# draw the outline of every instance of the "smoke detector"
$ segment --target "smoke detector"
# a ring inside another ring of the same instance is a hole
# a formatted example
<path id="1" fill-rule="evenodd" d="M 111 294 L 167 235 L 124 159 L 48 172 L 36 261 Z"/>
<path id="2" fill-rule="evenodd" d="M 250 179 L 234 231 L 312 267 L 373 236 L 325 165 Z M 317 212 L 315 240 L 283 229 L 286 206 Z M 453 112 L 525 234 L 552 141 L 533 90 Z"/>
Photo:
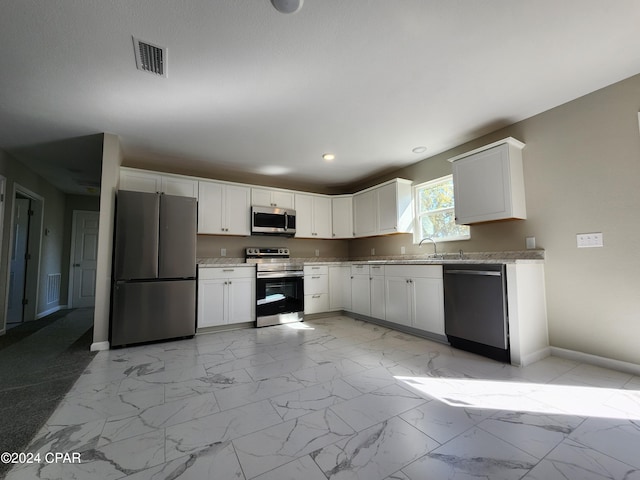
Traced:
<path id="1" fill-rule="evenodd" d="M 148 72 L 160 76 L 167 77 L 167 49 L 133 37 L 134 48 L 137 68 L 142 71 Z"/>
<path id="2" fill-rule="evenodd" d="M 270 0 L 275 9 L 282 13 L 286 14 L 295 13 L 301 9 L 304 0 Z"/>

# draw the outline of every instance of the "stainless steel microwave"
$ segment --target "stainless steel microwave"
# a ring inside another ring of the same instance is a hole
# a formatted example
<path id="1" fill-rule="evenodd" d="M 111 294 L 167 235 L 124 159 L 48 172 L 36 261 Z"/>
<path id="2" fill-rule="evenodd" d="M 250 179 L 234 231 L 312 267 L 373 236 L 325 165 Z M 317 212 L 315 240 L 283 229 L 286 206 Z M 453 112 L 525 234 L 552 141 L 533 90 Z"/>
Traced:
<path id="1" fill-rule="evenodd" d="M 296 211 L 292 209 L 286 209 L 277 207 L 257 206 L 251 206 L 251 233 L 255 235 L 267 235 L 290 236 L 294 236 L 296 232 Z"/>

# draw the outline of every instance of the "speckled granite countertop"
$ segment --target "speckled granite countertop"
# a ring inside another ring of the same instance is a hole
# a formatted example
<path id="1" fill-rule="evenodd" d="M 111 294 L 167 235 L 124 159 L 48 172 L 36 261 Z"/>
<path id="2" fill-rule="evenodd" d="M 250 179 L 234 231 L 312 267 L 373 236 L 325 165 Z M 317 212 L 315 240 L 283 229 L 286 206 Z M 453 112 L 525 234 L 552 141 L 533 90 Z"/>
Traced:
<path id="1" fill-rule="evenodd" d="M 532 250 L 497 252 L 477 252 L 463 253 L 462 257 L 456 253 L 446 253 L 437 258 L 427 255 L 372 256 L 349 259 L 318 257 L 295 257 L 290 260 L 310 265 L 334 265 L 359 263 L 378 264 L 417 264 L 478 263 L 494 264 L 499 263 L 511 264 L 520 263 L 544 263 L 545 250 Z M 251 266 L 241 258 L 221 257 L 219 258 L 198 258 L 197 262 L 200 267 L 230 267 Z"/>

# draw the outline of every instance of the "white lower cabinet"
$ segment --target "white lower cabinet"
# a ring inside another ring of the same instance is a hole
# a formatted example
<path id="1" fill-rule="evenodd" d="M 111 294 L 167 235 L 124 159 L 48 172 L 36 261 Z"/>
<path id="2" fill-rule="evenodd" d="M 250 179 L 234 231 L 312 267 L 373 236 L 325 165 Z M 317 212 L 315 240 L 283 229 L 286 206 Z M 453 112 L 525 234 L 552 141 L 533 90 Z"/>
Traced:
<path id="1" fill-rule="evenodd" d="M 370 276 L 369 271 L 369 265 L 358 264 L 351 266 L 351 296 L 352 300 L 351 305 L 351 311 L 354 313 L 367 316 L 371 316 Z"/>
<path id="2" fill-rule="evenodd" d="M 384 265 L 374 265 L 356 264 L 351 266 L 351 312 L 375 318 L 384 319 L 385 315 L 384 274 Z"/>
<path id="3" fill-rule="evenodd" d="M 371 313 L 371 317 L 379 319 L 385 319 L 385 267 L 381 265 L 372 265 L 370 268 L 370 293 Z"/>
<path id="4" fill-rule="evenodd" d="M 438 265 L 386 265 L 385 288 L 386 320 L 439 335 L 444 335 L 444 301 L 442 267 Z"/>
<path id="5" fill-rule="evenodd" d="M 255 321 L 255 267 L 212 267 L 200 267 L 198 282 L 198 317 L 197 326 L 200 328 Z"/>
<path id="6" fill-rule="evenodd" d="M 329 311 L 336 311 L 343 310 L 350 311 L 352 303 L 351 292 L 351 266 L 329 266 Z"/>
<path id="7" fill-rule="evenodd" d="M 327 266 L 304 266 L 304 310 L 305 314 L 311 314 L 325 312 L 329 311 L 329 278 Z"/>

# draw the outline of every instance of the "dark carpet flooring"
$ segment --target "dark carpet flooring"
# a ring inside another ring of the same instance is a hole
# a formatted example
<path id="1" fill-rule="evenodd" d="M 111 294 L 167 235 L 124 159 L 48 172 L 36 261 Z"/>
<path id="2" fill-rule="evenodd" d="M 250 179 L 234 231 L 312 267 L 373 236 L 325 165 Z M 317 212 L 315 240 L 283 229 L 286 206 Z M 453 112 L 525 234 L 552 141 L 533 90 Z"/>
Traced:
<path id="1" fill-rule="evenodd" d="M 12 328 L 5 335 L 0 337 L 0 452 L 23 452 L 30 442 L 59 404 L 61 400 L 97 353 L 90 351 L 93 333 L 93 308 L 60 311 L 47 317 Z M 4 477 L 10 466 L 0 463 L 0 478 Z"/>

